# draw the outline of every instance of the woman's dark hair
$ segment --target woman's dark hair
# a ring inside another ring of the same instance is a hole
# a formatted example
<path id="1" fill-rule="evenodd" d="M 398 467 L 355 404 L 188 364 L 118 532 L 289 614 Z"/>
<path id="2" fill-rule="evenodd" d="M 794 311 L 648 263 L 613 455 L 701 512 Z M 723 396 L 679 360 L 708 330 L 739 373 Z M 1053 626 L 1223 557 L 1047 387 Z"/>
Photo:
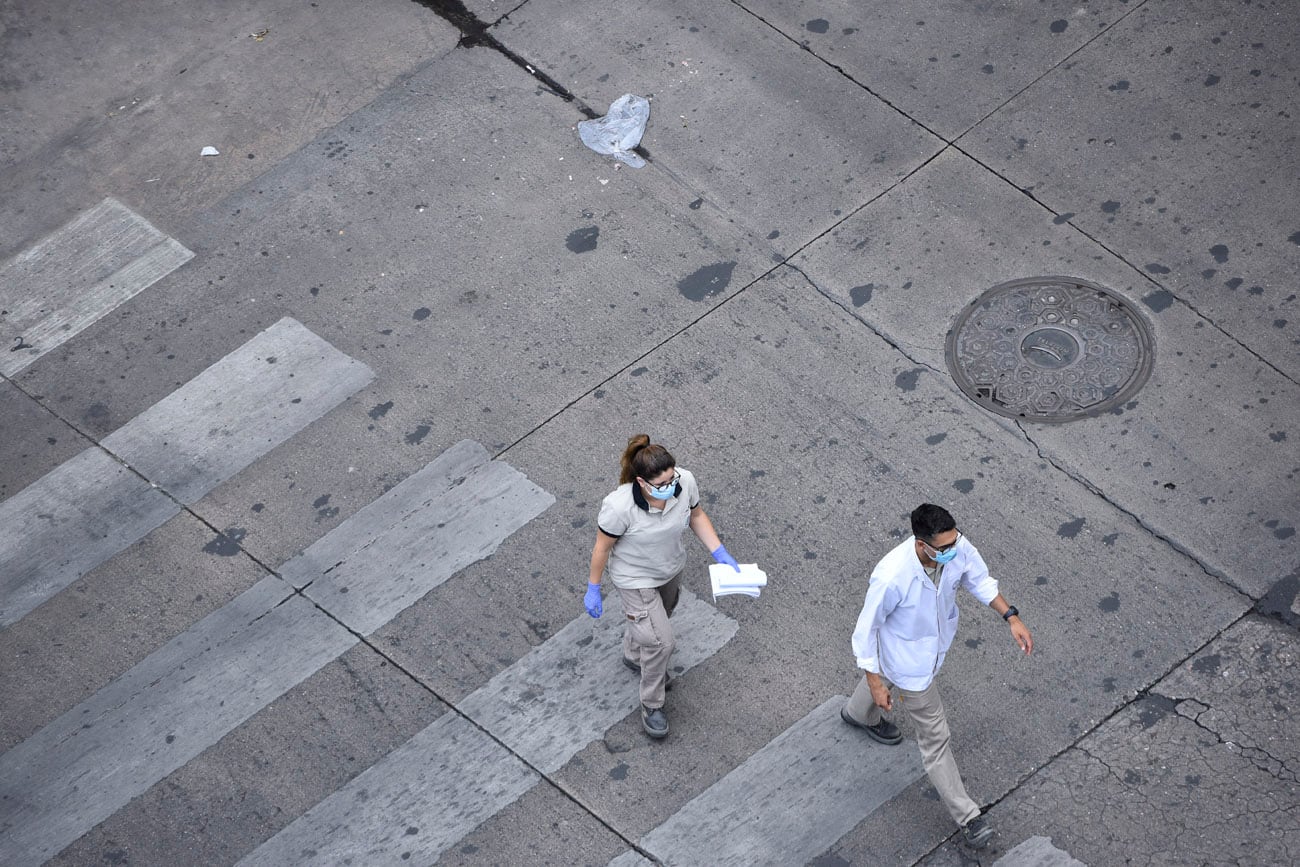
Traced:
<path id="1" fill-rule="evenodd" d="M 621 459 L 620 485 L 632 482 L 638 477 L 649 480 L 676 466 L 674 458 L 663 446 L 651 443 L 647 434 L 637 434 L 630 438 Z"/>
<path id="2" fill-rule="evenodd" d="M 912 512 L 910 517 L 913 536 L 928 542 L 932 541 L 936 535 L 955 529 L 956 525 L 952 515 L 945 509 L 940 506 L 928 503 L 923 503 Z"/>

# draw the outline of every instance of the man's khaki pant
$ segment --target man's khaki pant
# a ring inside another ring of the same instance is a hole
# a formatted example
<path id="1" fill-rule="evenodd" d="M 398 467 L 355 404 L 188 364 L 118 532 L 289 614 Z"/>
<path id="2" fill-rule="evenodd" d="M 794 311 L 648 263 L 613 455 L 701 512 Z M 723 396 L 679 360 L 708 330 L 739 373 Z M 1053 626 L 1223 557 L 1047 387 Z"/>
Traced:
<path id="1" fill-rule="evenodd" d="M 632 590 L 617 588 L 625 618 L 625 633 L 623 643 L 623 654 L 625 658 L 639 665 L 641 670 L 640 697 L 641 704 L 650 709 L 661 708 L 664 704 L 668 665 L 675 643 L 669 619 L 678 602 L 680 590 L 680 573 L 665 584 L 655 588 Z"/>
<path id="2" fill-rule="evenodd" d="M 967 794 L 950 746 L 950 733 L 941 699 L 934 681 L 926 689 L 919 691 L 897 689 L 902 707 L 907 713 L 917 731 L 918 743 L 926 772 L 953 819 L 962 827 L 979 814 L 979 807 Z M 875 704 L 865 677 L 860 677 L 856 688 L 844 709 L 850 718 L 871 725 L 877 724 L 882 718 L 882 710 Z M 882 676 L 886 689 L 894 689 L 893 684 Z"/>

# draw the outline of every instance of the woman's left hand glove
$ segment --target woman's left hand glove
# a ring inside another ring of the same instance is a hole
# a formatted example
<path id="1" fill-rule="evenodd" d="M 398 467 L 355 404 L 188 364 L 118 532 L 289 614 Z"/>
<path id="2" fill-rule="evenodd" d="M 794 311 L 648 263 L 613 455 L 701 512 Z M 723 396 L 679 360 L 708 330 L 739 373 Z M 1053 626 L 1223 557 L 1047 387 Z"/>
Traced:
<path id="1" fill-rule="evenodd" d="M 603 606 L 601 594 L 600 585 L 592 584 L 588 583 L 586 592 L 584 598 L 584 606 L 591 617 L 595 618 L 599 618 L 603 612 Z"/>
<path id="2" fill-rule="evenodd" d="M 732 566 L 737 572 L 741 571 L 738 563 L 726 549 L 724 545 L 721 544 L 711 552 L 715 562 Z"/>

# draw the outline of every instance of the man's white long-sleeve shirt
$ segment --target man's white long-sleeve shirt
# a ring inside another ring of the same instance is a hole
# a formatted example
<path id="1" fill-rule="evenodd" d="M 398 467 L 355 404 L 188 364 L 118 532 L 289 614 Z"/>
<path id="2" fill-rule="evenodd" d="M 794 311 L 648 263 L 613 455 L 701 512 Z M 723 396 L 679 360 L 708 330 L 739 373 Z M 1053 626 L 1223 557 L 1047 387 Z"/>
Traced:
<path id="1" fill-rule="evenodd" d="M 959 617 L 956 595 L 959 584 L 987 606 L 999 594 L 998 586 L 976 548 L 962 535 L 956 544 L 957 556 L 941 569 L 937 585 L 928 578 L 915 550 L 915 537 L 910 537 L 884 556 L 873 570 L 865 600 L 851 641 L 859 669 L 879 674 L 901 688 L 913 691 L 925 690 L 940 668 L 957 630 Z"/>

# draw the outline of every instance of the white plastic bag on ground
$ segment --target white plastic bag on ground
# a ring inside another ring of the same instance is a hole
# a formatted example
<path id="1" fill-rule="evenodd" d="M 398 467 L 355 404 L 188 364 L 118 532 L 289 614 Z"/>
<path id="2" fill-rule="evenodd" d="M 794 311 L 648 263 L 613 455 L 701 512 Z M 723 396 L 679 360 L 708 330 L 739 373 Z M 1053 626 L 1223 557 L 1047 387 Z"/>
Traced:
<path id="1" fill-rule="evenodd" d="M 610 155 L 633 168 L 641 168 L 647 163 L 632 150 L 640 143 L 649 115 L 649 102 L 645 98 L 626 93 L 612 103 L 606 117 L 578 122 L 578 132 L 583 143 L 598 153 Z"/>

